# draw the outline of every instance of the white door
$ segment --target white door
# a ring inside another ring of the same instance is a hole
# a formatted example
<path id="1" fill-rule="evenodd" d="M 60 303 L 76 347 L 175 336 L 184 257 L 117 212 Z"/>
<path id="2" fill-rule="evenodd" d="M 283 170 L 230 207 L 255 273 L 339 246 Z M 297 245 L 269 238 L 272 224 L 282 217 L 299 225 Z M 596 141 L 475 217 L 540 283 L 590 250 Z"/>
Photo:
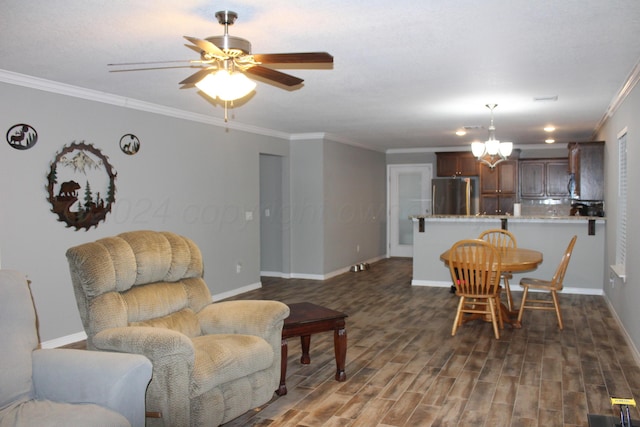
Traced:
<path id="1" fill-rule="evenodd" d="M 387 232 L 388 242 L 388 256 L 407 257 L 413 257 L 413 221 L 408 218 L 412 215 L 430 214 L 431 204 L 431 194 L 430 183 L 432 176 L 432 164 L 427 164 L 413 165 L 388 165 L 388 228 Z"/>

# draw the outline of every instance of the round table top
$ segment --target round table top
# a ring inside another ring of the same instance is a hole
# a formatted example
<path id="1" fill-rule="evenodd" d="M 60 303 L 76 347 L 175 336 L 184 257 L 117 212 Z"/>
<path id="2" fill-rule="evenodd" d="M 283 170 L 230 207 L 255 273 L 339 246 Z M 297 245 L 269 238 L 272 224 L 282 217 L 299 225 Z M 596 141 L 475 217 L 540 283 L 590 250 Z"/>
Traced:
<path id="1" fill-rule="evenodd" d="M 522 248 L 509 248 L 500 250 L 502 271 L 511 272 L 521 272 L 536 269 L 538 265 L 542 263 L 543 259 L 543 256 L 541 252 L 534 250 Z M 440 255 L 441 260 L 448 264 L 449 260 L 449 249 Z"/>

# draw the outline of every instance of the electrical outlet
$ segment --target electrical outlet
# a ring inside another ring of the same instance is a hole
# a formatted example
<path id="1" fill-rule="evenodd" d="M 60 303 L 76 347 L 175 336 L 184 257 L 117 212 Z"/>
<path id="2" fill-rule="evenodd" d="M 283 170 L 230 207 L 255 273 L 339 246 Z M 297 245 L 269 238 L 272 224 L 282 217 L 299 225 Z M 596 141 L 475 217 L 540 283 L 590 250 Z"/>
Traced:
<path id="1" fill-rule="evenodd" d="M 237 274 L 241 273 L 242 269 L 242 263 L 240 262 L 238 262 L 236 266 L 236 272 Z"/>
<path id="2" fill-rule="evenodd" d="M 253 212 L 251 211 L 246 211 L 245 213 L 245 217 L 246 221 L 250 221 L 253 220 Z"/>
<path id="3" fill-rule="evenodd" d="M 360 246 L 359 243 L 356 247 L 356 250 L 359 254 L 360 250 Z"/>

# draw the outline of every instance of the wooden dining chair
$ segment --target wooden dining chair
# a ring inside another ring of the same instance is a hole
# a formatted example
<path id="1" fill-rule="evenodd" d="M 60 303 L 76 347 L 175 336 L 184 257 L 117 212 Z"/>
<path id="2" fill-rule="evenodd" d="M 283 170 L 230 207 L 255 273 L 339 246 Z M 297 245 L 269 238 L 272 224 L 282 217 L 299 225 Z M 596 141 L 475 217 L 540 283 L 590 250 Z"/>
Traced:
<path id="1" fill-rule="evenodd" d="M 500 249 L 513 248 L 517 248 L 517 242 L 515 236 L 510 231 L 502 229 L 491 229 L 483 231 L 478 238 L 488 242 Z M 509 311 L 513 311 L 513 301 L 509 281 L 513 277 L 511 273 L 507 271 L 502 271 L 501 278 L 504 284 L 507 298 L 507 303 Z"/>
<path id="2" fill-rule="evenodd" d="M 478 239 L 470 239 L 456 242 L 449 251 L 449 267 L 452 279 L 456 285 L 456 295 L 460 298 L 455 317 L 452 330 L 453 337 L 458 329 L 464 322 L 489 316 L 493 325 L 495 338 L 499 339 L 499 329 L 504 327 L 500 311 L 500 279 L 501 267 L 499 250 L 488 242 Z"/>
<path id="3" fill-rule="evenodd" d="M 518 315 L 518 322 L 520 323 L 525 309 L 556 311 L 559 329 L 563 330 L 563 323 L 561 311 L 557 293 L 563 289 L 563 281 L 570 260 L 577 236 L 573 236 L 568 246 L 554 275 L 551 280 L 547 280 L 532 278 L 525 278 L 521 279 L 520 284 L 524 289 L 521 304 Z M 530 289 L 549 292 L 551 296 L 551 300 L 542 298 L 534 299 L 527 298 Z"/>

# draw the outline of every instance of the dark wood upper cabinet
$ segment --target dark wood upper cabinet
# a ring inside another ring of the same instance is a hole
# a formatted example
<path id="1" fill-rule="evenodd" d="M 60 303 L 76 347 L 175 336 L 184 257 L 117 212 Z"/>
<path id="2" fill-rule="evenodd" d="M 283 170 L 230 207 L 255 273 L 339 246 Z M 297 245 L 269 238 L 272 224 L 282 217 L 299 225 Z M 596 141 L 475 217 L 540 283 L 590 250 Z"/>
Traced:
<path id="1" fill-rule="evenodd" d="M 569 163 L 569 169 L 573 179 L 574 194 L 570 196 L 575 199 L 599 201 L 604 200 L 604 141 L 599 141 L 595 142 L 571 143 L 568 146 L 569 153 L 568 157 Z"/>
<path id="2" fill-rule="evenodd" d="M 520 198 L 527 199 L 550 198 L 567 198 L 570 196 L 569 191 L 569 168 L 568 159 L 554 158 L 552 159 L 526 159 L 520 160 L 519 168 L 520 178 Z"/>
<path id="3" fill-rule="evenodd" d="M 475 157 L 469 152 L 436 152 L 437 162 L 437 176 L 440 177 L 468 176 L 478 176 L 479 172 L 479 163 Z"/>
<path id="4" fill-rule="evenodd" d="M 520 165 L 520 198 L 541 198 L 545 196 L 545 182 L 546 166 L 543 160 L 521 160 Z"/>
<path id="5" fill-rule="evenodd" d="M 568 161 L 565 159 L 561 160 L 552 160 L 547 163 L 546 177 L 547 177 L 546 190 L 548 197 L 563 197 L 565 198 L 570 196 L 569 187 L 569 176 Z"/>

